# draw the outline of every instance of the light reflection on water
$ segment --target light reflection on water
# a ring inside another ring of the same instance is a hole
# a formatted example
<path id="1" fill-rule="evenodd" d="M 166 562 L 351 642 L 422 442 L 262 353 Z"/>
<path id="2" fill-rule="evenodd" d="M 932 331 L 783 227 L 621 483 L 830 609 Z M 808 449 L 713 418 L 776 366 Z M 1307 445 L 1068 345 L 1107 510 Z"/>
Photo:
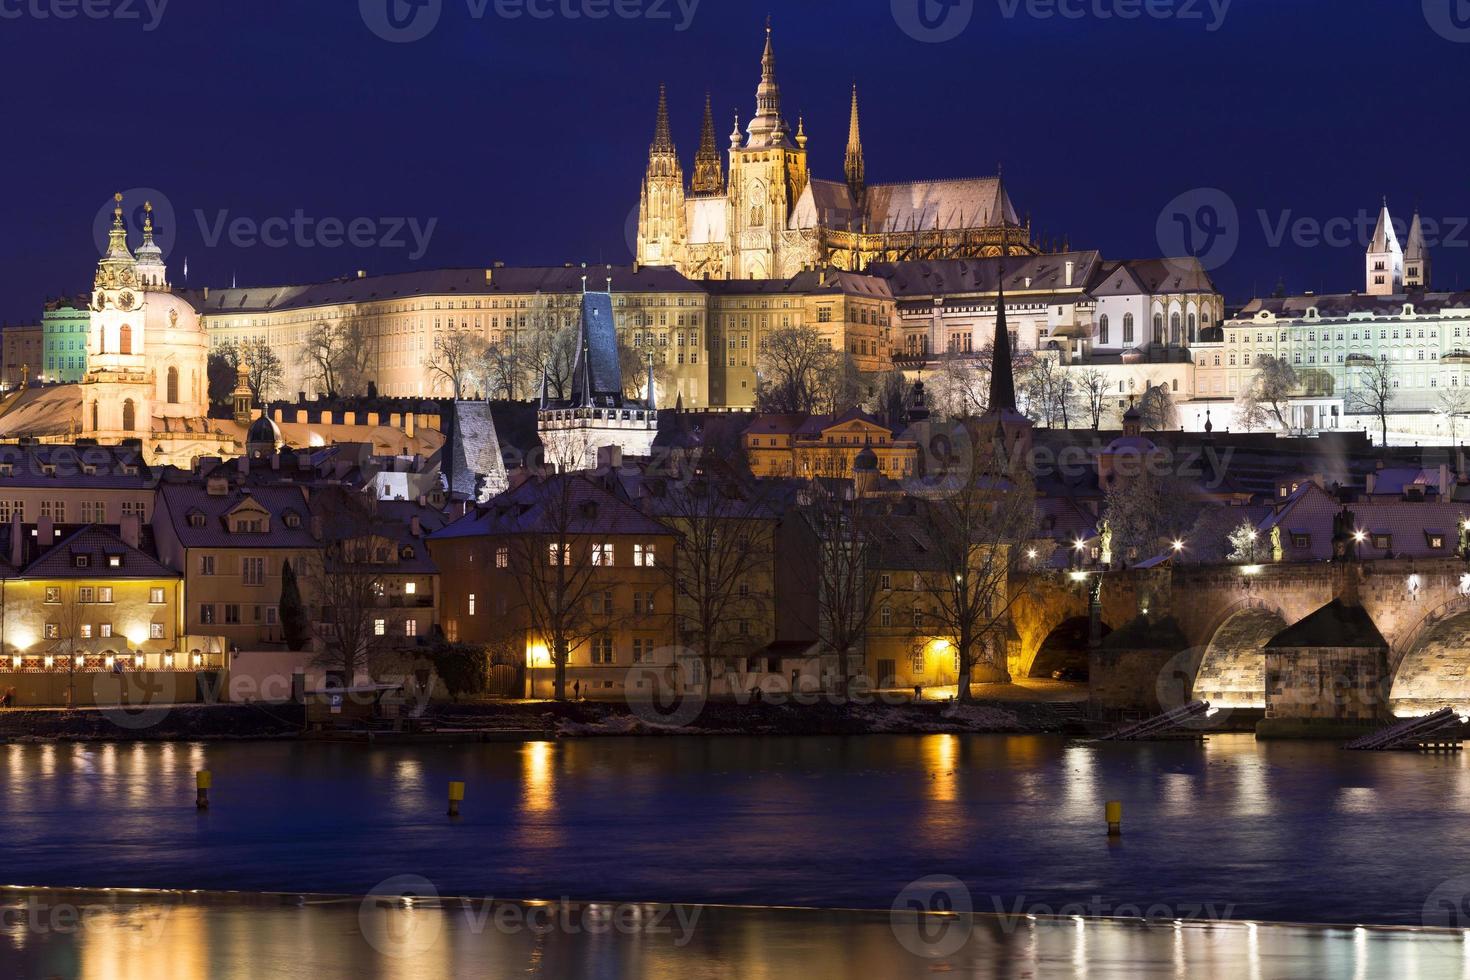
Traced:
<path id="1" fill-rule="evenodd" d="M 1246 736 L 1214 736 L 1206 743 L 1088 744 L 1047 737 L 934 735 L 845 738 L 631 738 L 540 743 L 402 747 L 287 743 L 3 746 L 0 881 L 43 886 L 114 886 L 365 893 L 393 875 L 423 875 L 443 894 L 865 908 L 885 908 L 915 878 L 950 874 L 968 886 L 976 912 L 1057 911 L 1078 902 L 1088 916 L 1159 904 L 1203 916 L 1298 921 L 1421 924 L 1431 891 L 1470 866 L 1470 843 L 1458 829 L 1470 790 L 1470 768 L 1461 754 L 1347 753 L 1330 744 L 1258 743 Z M 212 809 L 202 814 L 194 809 L 193 771 L 213 770 Z M 1124 836 L 1107 841 L 1102 806 L 1113 798 L 1124 802 Z M 467 783 L 463 817 L 453 822 L 444 815 L 450 780 Z"/>
<path id="2" fill-rule="evenodd" d="M 379 908 L 367 900 L 321 896 L 265 896 L 242 900 L 230 896 L 5 890 L 0 897 L 0 959 L 11 976 L 73 976 L 89 980 L 153 980 L 160 977 L 269 976 L 278 980 L 331 980 L 337 978 L 509 980 L 514 977 L 692 980 L 737 977 L 747 980 L 833 980 L 855 976 L 900 980 L 950 973 L 973 978 L 1032 977 L 1120 980 L 1124 978 L 1402 977 L 1420 980 L 1466 980 L 1466 941 L 1459 933 L 1297 927 L 1255 923 L 1175 924 L 1057 918 L 1028 920 L 979 917 L 968 921 L 967 941 L 953 952 L 935 957 L 907 947 L 886 914 L 707 907 L 643 908 L 631 926 L 602 930 L 587 929 L 587 906 L 540 908 L 546 915 L 536 930 L 526 928 L 528 907 L 504 903 L 481 907 L 449 901 L 428 906 Z M 48 909 L 80 908 L 84 925 L 75 928 L 15 927 L 33 908 Z"/>

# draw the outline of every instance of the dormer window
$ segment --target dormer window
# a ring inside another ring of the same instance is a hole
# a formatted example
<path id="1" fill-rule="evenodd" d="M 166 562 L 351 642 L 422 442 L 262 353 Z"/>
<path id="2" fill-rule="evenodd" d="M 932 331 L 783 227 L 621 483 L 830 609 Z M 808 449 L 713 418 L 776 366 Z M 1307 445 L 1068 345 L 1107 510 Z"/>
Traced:
<path id="1" fill-rule="evenodd" d="M 86 568 L 90 567 L 90 556 L 83 554 L 74 555 L 74 567 L 79 568 Z"/>
<path id="2" fill-rule="evenodd" d="M 190 526 L 196 528 L 203 528 L 207 522 L 204 514 L 200 513 L 194 513 L 189 516 Z"/>
<path id="3" fill-rule="evenodd" d="M 116 555 L 109 555 L 107 561 L 108 567 L 113 568 L 121 568 L 123 563 L 122 556 L 114 554 Z"/>
<path id="4" fill-rule="evenodd" d="M 405 546 L 401 552 L 401 558 L 407 560 L 412 560 L 415 556 L 415 549 L 411 546 Z"/>
<path id="5" fill-rule="evenodd" d="M 285 525 L 289 528 L 296 528 L 300 526 L 300 516 L 294 513 L 287 513 L 283 518 Z"/>

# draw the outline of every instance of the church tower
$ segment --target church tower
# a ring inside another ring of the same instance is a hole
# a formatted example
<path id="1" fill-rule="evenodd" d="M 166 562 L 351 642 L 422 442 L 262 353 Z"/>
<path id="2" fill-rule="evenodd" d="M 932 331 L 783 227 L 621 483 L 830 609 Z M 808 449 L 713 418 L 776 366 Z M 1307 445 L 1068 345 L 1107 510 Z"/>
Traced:
<path id="1" fill-rule="evenodd" d="M 1422 289 L 1427 290 L 1432 288 L 1431 261 L 1424 238 L 1421 216 L 1416 208 L 1412 221 L 1407 241 L 1404 260 L 1405 264 L 1404 282 L 1405 288 Z"/>
<path id="2" fill-rule="evenodd" d="M 163 290 L 167 288 L 167 273 L 162 250 L 154 241 L 151 202 L 146 202 L 143 232 L 143 241 L 136 254 L 136 270 L 140 284 L 147 290 Z"/>
<path id="3" fill-rule="evenodd" d="M 716 196 L 725 194 L 723 166 L 718 149 L 710 96 L 706 92 L 706 101 L 699 149 L 696 155 L 691 194 L 698 196 Z"/>
<path id="4" fill-rule="evenodd" d="M 1404 255 L 1395 232 L 1392 219 L 1385 198 L 1374 235 L 1367 254 L 1366 294 L 1373 296 L 1388 296 L 1398 292 L 1404 281 Z"/>
<path id="5" fill-rule="evenodd" d="M 850 125 L 844 169 L 847 182 L 855 204 L 861 204 L 865 187 L 865 165 L 860 132 L 859 109 L 857 88 L 854 83 L 852 94 Z"/>
<path id="6" fill-rule="evenodd" d="M 789 216 L 808 179 L 806 147 L 796 145 L 782 115 L 771 25 L 767 23 L 760 84 L 757 90 L 757 108 L 742 142 L 737 129 L 730 152 L 729 211 L 727 223 L 731 245 L 731 277 L 743 279 L 779 278 L 794 275 L 803 267 L 803 252 L 795 247 L 783 255 Z"/>
<path id="7" fill-rule="evenodd" d="M 686 221 L 684 179 L 671 133 L 665 87 L 661 85 L 655 135 L 650 148 L 649 162 L 641 194 L 637 251 L 637 260 L 641 265 L 670 266 L 682 261 L 686 238 Z"/>
<path id="8" fill-rule="evenodd" d="M 107 253 L 99 261 L 94 283 L 88 346 L 88 372 L 82 384 L 83 402 L 82 435 L 107 442 L 146 437 L 151 425 L 151 390 L 144 356 L 145 344 L 144 327 L 147 304 L 145 286 L 140 280 L 138 260 L 129 252 L 121 197 L 118 193 Z M 149 273 L 161 275 L 161 251 L 155 259 L 151 251 L 144 255 Z M 145 247 L 151 240 L 151 233 L 145 240 Z"/>

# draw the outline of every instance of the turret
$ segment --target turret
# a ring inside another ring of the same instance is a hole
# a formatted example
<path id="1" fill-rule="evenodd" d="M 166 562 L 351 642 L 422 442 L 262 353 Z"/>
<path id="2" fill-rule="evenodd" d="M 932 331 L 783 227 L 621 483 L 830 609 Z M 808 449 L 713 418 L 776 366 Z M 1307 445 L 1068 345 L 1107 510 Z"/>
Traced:
<path id="1" fill-rule="evenodd" d="M 707 92 L 699 149 L 696 155 L 691 192 L 696 195 L 721 195 L 726 191 L 722 163 L 717 143 L 710 96 Z"/>
<path id="2" fill-rule="evenodd" d="M 685 241 L 685 209 L 684 178 L 670 129 L 666 90 L 661 84 L 654 140 L 650 147 L 649 161 L 640 199 L 640 209 L 637 260 L 640 264 L 665 266 L 677 263 Z"/>
<path id="3" fill-rule="evenodd" d="M 860 132 L 859 109 L 857 88 L 854 83 L 852 94 L 849 135 L 847 144 L 845 165 L 844 170 L 847 182 L 855 202 L 861 202 L 865 188 L 865 165 Z"/>
<path id="4" fill-rule="evenodd" d="M 136 255 L 136 269 L 140 283 L 146 289 L 162 291 L 167 286 L 167 273 L 162 250 L 154 241 L 154 233 L 151 202 L 146 202 L 143 230 L 143 241 Z"/>
<path id="5" fill-rule="evenodd" d="M 757 110 L 747 129 L 749 137 L 746 145 L 751 148 L 787 145 L 785 124 L 782 118 L 780 89 L 776 79 L 776 68 L 771 24 L 768 18 L 766 29 L 766 41 L 762 61 L 762 78 L 757 91 Z"/>
<path id="6" fill-rule="evenodd" d="M 1420 214 L 1416 208 L 1411 224 L 1404 256 L 1404 284 L 1405 288 L 1430 289 L 1432 284 L 1431 267 L 1431 259 L 1426 246 Z"/>
<path id="7" fill-rule="evenodd" d="M 1396 235 L 1385 198 L 1374 235 L 1367 254 L 1366 294 L 1373 296 L 1385 296 L 1397 293 L 1404 280 L 1404 255 Z"/>

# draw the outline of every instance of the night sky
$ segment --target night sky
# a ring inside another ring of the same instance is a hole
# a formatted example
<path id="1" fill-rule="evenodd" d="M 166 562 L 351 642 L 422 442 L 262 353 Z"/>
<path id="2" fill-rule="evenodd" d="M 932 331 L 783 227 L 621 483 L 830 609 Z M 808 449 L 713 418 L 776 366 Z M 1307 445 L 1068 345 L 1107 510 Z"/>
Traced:
<path id="1" fill-rule="evenodd" d="M 561 10 L 594 11 L 614 0 L 498 0 L 553 11 L 551 18 L 497 16 L 497 0 L 415 0 L 443 4 L 434 31 L 414 43 L 388 43 L 368 28 L 389 0 L 171 0 L 156 23 L 144 0 L 85 0 L 120 16 L 56 18 L 83 0 L 0 0 L 0 74 L 5 90 L 4 194 L 0 196 L 0 319 L 36 321 L 46 296 L 88 289 L 97 254 L 93 221 L 114 190 L 156 187 L 175 217 L 162 234 L 176 285 L 188 257 L 189 285 L 268 284 L 429 267 L 631 260 L 627 230 L 653 129 L 658 83 L 668 82 L 676 142 L 690 172 L 706 88 L 712 91 L 722 152 L 735 110 L 750 119 L 767 5 L 701 0 L 688 23 L 679 0 L 615 0 L 642 17 L 568 18 Z M 860 84 L 869 182 L 988 175 L 1001 161 L 1016 208 L 1032 215 L 1037 233 L 1119 258 L 1160 254 L 1159 218 L 1176 195 L 1219 187 L 1240 216 L 1196 219 L 1225 233 L 1203 239 L 1219 285 L 1233 304 L 1285 281 L 1292 290 L 1361 288 L 1363 229 L 1339 247 L 1273 239 L 1281 221 L 1371 218 L 1383 194 L 1405 221 L 1417 203 L 1450 240 L 1435 252 L 1437 287 L 1470 286 L 1470 201 L 1464 160 L 1470 145 L 1470 3 L 1449 0 L 1234 0 L 1221 23 L 1209 0 L 1150 0 L 1185 17 L 1103 18 L 1144 0 L 1059 0 L 1082 18 L 1032 16 L 1057 9 L 1049 0 L 892 0 L 804 0 L 774 9 L 779 74 L 787 117 L 804 114 L 817 176 L 841 178 L 850 82 Z M 300 211 L 309 219 L 359 220 L 366 247 L 335 246 L 313 227 L 306 247 L 274 247 L 214 234 L 221 220 L 289 218 Z M 971 16 L 957 38 L 936 44 L 915 40 L 923 1 L 941 35 Z M 406 225 L 392 248 L 375 243 L 406 218 L 433 228 L 423 255 Z M 1184 198 L 1193 216 L 1208 198 Z"/>

